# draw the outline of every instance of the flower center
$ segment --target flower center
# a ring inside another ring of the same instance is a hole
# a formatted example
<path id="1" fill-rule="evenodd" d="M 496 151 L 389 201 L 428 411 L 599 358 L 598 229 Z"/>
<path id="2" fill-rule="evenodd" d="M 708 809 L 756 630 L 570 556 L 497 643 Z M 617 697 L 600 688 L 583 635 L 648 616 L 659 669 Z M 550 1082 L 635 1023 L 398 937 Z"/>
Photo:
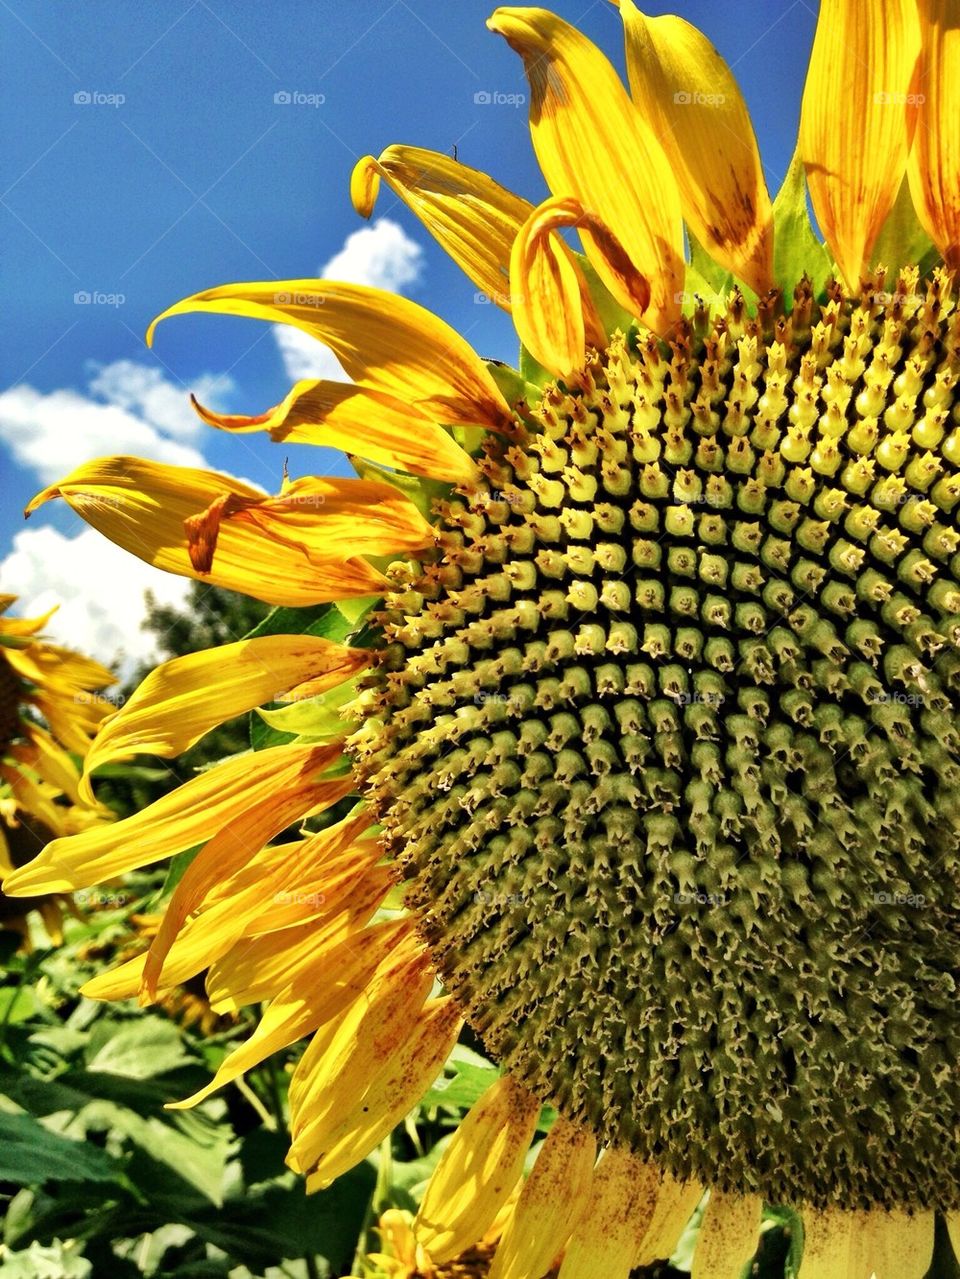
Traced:
<path id="1" fill-rule="evenodd" d="M 845 301 L 836 290 L 821 307 L 801 285 L 791 317 L 749 319 L 738 301 L 711 321 L 697 316 L 670 344 L 616 340 L 565 389 L 549 387 L 522 440 L 492 446 L 477 490 L 441 505 L 439 554 L 388 600 L 375 710 L 360 736 L 365 772 L 440 974 L 499 1063 L 568 1116 L 684 1177 L 785 1201 L 960 1206 L 957 868 L 960 843 L 960 738 L 955 723 L 960 657 L 960 540 L 952 513 L 960 497 L 960 322 L 944 275 L 918 296 L 915 272 L 902 275 L 896 293 Z"/>

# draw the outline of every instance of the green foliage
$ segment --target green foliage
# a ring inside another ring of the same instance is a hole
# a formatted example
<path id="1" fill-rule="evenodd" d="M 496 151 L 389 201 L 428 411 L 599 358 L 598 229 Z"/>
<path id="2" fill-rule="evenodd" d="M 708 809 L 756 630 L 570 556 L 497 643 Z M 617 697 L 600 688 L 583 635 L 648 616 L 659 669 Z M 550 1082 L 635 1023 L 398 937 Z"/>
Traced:
<path id="1" fill-rule="evenodd" d="M 814 232 L 809 215 L 804 164 L 797 149 L 773 206 L 775 235 L 774 242 L 774 279 L 784 291 L 784 301 L 788 310 L 792 304 L 793 290 L 805 273 L 810 279 L 815 297 L 820 297 L 833 268 L 829 254 Z"/>

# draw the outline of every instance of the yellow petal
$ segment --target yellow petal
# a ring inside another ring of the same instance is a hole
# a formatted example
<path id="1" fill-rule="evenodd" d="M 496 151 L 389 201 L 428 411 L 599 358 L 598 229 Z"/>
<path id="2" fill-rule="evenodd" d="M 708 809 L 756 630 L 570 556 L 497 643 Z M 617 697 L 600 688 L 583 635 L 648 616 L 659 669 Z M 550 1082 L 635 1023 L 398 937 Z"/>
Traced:
<path id="1" fill-rule="evenodd" d="M 211 472 L 164 465 L 129 457 L 115 457 L 84 464 L 63 480 L 37 495 L 27 509 L 28 515 L 51 498 L 62 497 L 86 522 L 129 552 L 162 569 L 238 591 L 273 604 L 297 607 L 349 597 L 383 593 L 387 580 L 358 555 L 364 546 L 378 545 L 376 529 L 372 539 L 361 536 L 363 523 L 354 521 L 359 544 L 355 556 L 323 555 L 322 521 L 314 520 L 309 544 L 264 534 L 262 527 L 249 516 L 252 509 L 268 507 L 264 519 L 275 529 L 295 508 L 288 503 L 283 506 L 237 480 Z M 302 535 L 305 521 L 301 510 L 297 528 Z M 212 564 L 210 571 L 198 569 L 194 563 Z M 324 508 L 318 502 L 313 509 L 315 514 Z"/>
<path id="2" fill-rule="evenodd" d="M 754 1197 L 738 1195 L 718 1189 L 712 1189 L 696 1244 L 691 1279 L 740 1279 L 746 1265 L 757 1250 L 762 1213 L 762 1201 Z"/>
<path id="3" fill-rule="evenodd" d="M 628 1279 L 653 1216 L 657 1197 L 659 1173 L 622 1149 L 608 1148 L 598 1162 L 594 1175 L 589 1200 L 576 1224 L 561 1267 L 559 1279 Z"/>
<path id="4" fill-rule="evenodd" d="M 960 17 L 955 0 L 918 0 L 921 29 L 921 50 L 910 106 L 913 140 L 908 167 L 910 190 L 919 220 L 950 267 L 960 268 L 960 90 Z"/>
<path id="5" fill-rule="evenodd" d="M 433 422 L 501 427 L 510 423 L 509 408 L 484 364 L 464 339 L 436 316 L 411 301 L 364 285 L 303 279 L 226 285 L 201 292 L 172 306 L 152 323 L 147 335 L 148 345 L 158 322 L 172 315 L 201 311 L 236 315 L 290 324 L 318 339 L 333 351 L 351 379 L 359 385 L 412 404 Z"/>
<path id="6" fill-rule="evenodd" d="M 864 1223 L 860 1228 L 854 1227 L 851 1238 L 851 1277 L 861 1273 L 868 1278 L 873 1275 L 878 1279 L 925 1279 L 931 1264 L 934 1248 L 934 1213 L 921 1211 L 911 1215 L 902 1210 L 886 1212 L 877 1208 L 866 1214 Z"/>
<path id="7" fill-rule="evenodd" d="M 511 285 L 514 302 L 514 322 L 520 339 L 537 361 L 558 377 L 565 378 L 584 363 L 586 343 L 601 349 L 606 345 L 606 335 L 579 264 L 555 230 L 568 226 L 589 227 L 611 262 L 611 269 L 636 277 L 633 283 L 638 292 L 650 288 L 639 278 L 620 247 L 602 224 L 573 198 L 551 198 L 531 213 L 514 242 L 511 264 Z"/>
<path id="8" fill-rule="evenodd" d="M 483 1236 L 519 1180 L 541 1108 L 540 1102 L 510 1075 L 503 1076 L 488 1089 L 459 1124 L 425 1190 L 415 1226 L 418 1242 L 424 1246 L 435 1263 L 446 1262 L 476 1243 Z"/>
<path id="9" fill-rule="evenodd" d="M 225 512 L 222 517 L 225 522 L 249 523 L 277 541 L 289 539 L 305 548 L 313 560 L 328 560 L 353 554 L 378 555 L 421 549 L 433 541 L 433 528 L 412 503 L 394 486 L 374 480 L 309 476 L 285 482 L 280 495 L 251 504 L 238 502 L 236 512 Z"/>
<path id="10" fill-rule="evenodd" d="M 381 177 L 411 209 L 489 301 L 511 311 L 509 272 L 511 248 L 520 227 L 533 210 L 531 205 L 484 174 L 436 151 L 394 144 L 381 153 L 379 159 L 367 155 L 356 164 L 351 180 L 351 194 L 356 211 L 369 219 L 376 201 Z"/>
<path id="11" fill-rule="evenodd" d="M 23 637 L 32 636 L 41 631 L 49 620 L 59 610 L 59 605 L 55 605 L 40 617 L 32 618 L 0 617 L 0 636 L 10 636 Z M 17 596 L 9 595 L 0 595 L 0 613 L 16 601 Z"/>
<path id="12" fill-rule="evenodd" d="M 672 1255 L 681 1236 L 703 1195 L 703 1187 L 695 1182 L 678 1182 L 669 1173 L 664 1173 L 657 1189 L 656 1205 L 648 1228 L 635 1261 L 635 1266 L 644 1266 Z"/>
<path id="13" fill-rule="evenodd" d="M 34 861 L 14 873 L 4 884 L 4 892 L 17 896 L 43 892 L 62 892 L 94 885 L 119 874 L 144 866 L 204 842 L 238 816 L 269 802 L 281 778 L 287 778 L 308 764 L 317 748 L 284 745 L 224 761 L 129 817 L 110 825 L 97 827 L 67 839 L 57 839 L 48 844 Z"/>
<path id="14" fill-rule="evenodd" d="M 909 139 L 907 99 L 920 46 L 919 24 L 915 0 L 890 0 L 880 5 L 871 0 L 822 0 L 803 98 L 799 137 L 813 207 L 822 232 L 849 289 L 855 289 L 862 274 L 870 268 L 873 245 L 894 204 L 906 168 Z M 838 119 L 838 104 L 842 104 L 842 119 Z"/>
<path id="15" fill-rule="evenodd" d="M 621 305 L 662 333 L 679 317 L 684 275 L 680 202 L 675 179 L 660 143 L 645 125 L 604 54 L 574 28 L 542 8 L 499 8 L 488 22 L 523 58 L 531 90 L 530 129 L 540 167 L 554 196 L 573 196 L 612 233 L 639 275 L 650 281 L 653 297 L 626 286 L 624 276 L 610 267 L 605 249 L 590 228 L 580 230 L 585 251 L 601 280 Z"/>
<path id="16" fill-rule="evenodd" d="M 282 402 L 265 413 L 253 416 L 215 414 L 191 396 L 197 414 L 208 424 L 223 430 L 237 432 L 267 431 L 275 442 L 299 443 L 336 448 L 417 475 L 427 476 L 455 483 L 470 483 L 478 474 L 476 464 L 443 427 L 410 406 L 392 397 L 351 384 L 322 380 L 297 382 Z"/>
<path id="17" fill-rule="evenodd" d="M 47 781 L 73 803 L 80 803 L 79 776 L 71 755 L 59 746 L 41 726 L 32 722 L 26 722 L 25 729 L 31 745 L 19 754 L 20 759 L 26 754 L 31 765 L 43 780 Z M 19 749 L 12 748 L 11 755 Z"/>
<path id="18" fill-rule="evenodd" d="M 308 1189 L 319 1188 L 361 1160 L 410 1108 L 438 1075 L 463 1021 L 452 999 L 433 1000 L 424 1005 L 433 982 L 433 973 L 422 947 L 412 937 L 397 948 L 393 964 L 341 1019 L 312 1040 L 292 1076 L 289 1092 L 293 1145 L 287 1161 L 294 1170 L 309 1174 Z"/>
<path id="19" fill-rule="evenodd" d="M 804 1243 L 799 1279 L 872 1279 L 924 1279 L 932 1259 L 934 1242 L 933 1212 L 921 1212 L 911 1216 L 904 1211 L 886 1212 L 882 1210 L 854 1211 L 804 1209 L 803 1213 Z"/>
<path id="20" fill-rule="evenodd" d="M 296 821 L 312 813 L 325 810 L 348 794 L 356 783 L 350 774 L 335 780 L 319 781 L 318 776 L 341 756 L 341 743 L 328 745 L 299 747 L 289 746 L 283 766 L 277 769 L 271 794 L 252 808 L 244 801 L 230 821 L 220 828 L 190 864 L 177 884 L 152 943 L 144 969 L 144 985 L 155 996 L 164 960 L 180 928 L 190 913 L 199 908 L 212 889 L 243 866 L 270 840 Z"/>
<path id="21" fill-rule="evenodd" d="M 290 689 L 309 679 L 319 681 L 318 692 L 346 681 L 369 664 L 373 656 L 371 651 L 352 649 L 311 635 L 279 635 L 257 637 L 176 658 L 153 669 L 124 705 L 103 724 L 84 761 L 85 792 L 93 798 L 88 775 L 107 762 L 143 753 L 169 758 L 185 751 L 215 726 L 264 703 L 277 700 Z"/>
<path id="22" fill-rule="evenodd" d="M 211 1082 L 185 1100 L 167 1105 L 167 1109 L 189 1109 L 276 1052 L 304 1037 L 343 1012 L 351 1004 L 362 996 L 379 968 L 391 955 L 398 944 L 412 929 L 410 919 L 391 921 L 368 929 L 359 937 L 347 939 L 323 956 L 327 977 L 321 984 L 317 982 L 315 973 L 309 974 L 280 992 L 264 1014 L 253 1034 L 225 1058 Z"/>
<path id="23" fill-rule="evenodd" d="M 560 1118 L 554 1124 L 524 1185 L 512 1217 L 505 1230 L 490 1270 L 490 1279 L 538 1279 L 549 1271 L 566 1243 L 574 1226 L 578 1210 L 588 1195 L 596 1156 L 596 1143 L 592 1135 Z"/>
<path id="24" fill-rule="evenodd" d="M 235 1011 L 247 1004 L 273 998 L 302 971 L 315 968 L 325 954 L 344 939 L 358 933 L 380 906 L 393 881 L 389 867 L 378 867 L 363 876 L 343 908 L 327 920 L 309 901 L 299 900 L 301 922 L 288 923 L 275 930 L 269 929 L 262 915 L 259 921 L 259 934 L 242 940 L 211 966 L 206 981 L 208 997 L 216 1011 Z"/>
<path id="25" fill-rule="evenodd" d="M 336 910 L 352 883 L 346 881 L 348 869 L 355 876 L 368 868 L 379 853 L 379 847 L 368 849 L 364 843 L 348 847 L 369 818 L 363 810 L 304 840 L 266 847 L 209 894 L 203 909 L 185 924 L 168 953 L 158 990 L 180 984 L 208 968 L 242 939 L 280 894 L 320 894 L 329 911 Z M 111 971 L 97 975 L 81 988 L 85 997 L 105 1000 L 136 997 L 141 988 L 146 952 Z"/>
<path id="26" fill-rule="evenodd" d="M 772 209 L 753 128 L 739 87 L 727 64 L 703 33 L 683 19 L 672 15 L 652 18 L 645 16 L 632 0 L 618 0 L 625 29 L 628 73 L 634 104 L 662 143 L 680 190 L 683 215 L 695 236 L 713 258 L 761 295 L 772 287 L 773 253 Z"/>
<path id="27" fill-rule="evenodd" d="M 955 1254 L 960 1256 L 960 1213 L 954 1213 L 946 1214 L 947 1227 L 949 1235 Z"/>

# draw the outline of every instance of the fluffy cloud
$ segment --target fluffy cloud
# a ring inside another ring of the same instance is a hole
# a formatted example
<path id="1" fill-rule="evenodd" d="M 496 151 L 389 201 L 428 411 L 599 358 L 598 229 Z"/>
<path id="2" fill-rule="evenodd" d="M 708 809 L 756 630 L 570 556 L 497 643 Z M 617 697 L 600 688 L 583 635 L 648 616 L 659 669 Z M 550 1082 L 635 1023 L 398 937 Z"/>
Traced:
<path id="1" fill-rule="evenodd" d="M 80 650 L 108 665 L 117 662 L 122 675 L 127 676 L 142 662 L 154 661 L 157 656 L 154 635 L 142 629 L 145 607 L 144 595 L 148 588 L 160 603 L 181 606 L 191 585 L 188 580 L 155 569 L 111 543 L 91 528 L 71 538 L 50 527 L 22 530 L 14 536 L 13 551 L 0 563 L 0 578 L 4 590 L 20 597 L 15 607 L 19 616 L 39 615 L 58 603 L 60 607 L 47 624 L 44 634 L 58 642 Z"/>
<path id="2" fill-rule="evenodd" d="M 24 383 L 0 393 L 0 436 L 20 465 L 34 471 L 44 482 L 55 480 L 83 462 L 107 454 L 130 454 L 175 465 L 204 466 L 204 460 L 198 449 L 186 441 L 202 426 L 188 403 L 189 390 L 216 407 L 219 397 L 231 388 L 230 380 L 203 376 L 188 388 L 168 382 L 159 370 L 125 359 L 106 365 L 91 365 L 88 394 L 66 388 L 44 393 Z"/>
<path id="3" fill-rule="evenodd" d="M 118 360 L 108 365 L 90 364 L 91 379 L 89 385 L 90 392 L 104 401 L 137 415 L 160 431 L 178 438 L 195 437 L 208 429 L 189 404 L 188 395 L 190 391 L 204 404 L 212 406 L 233 389 L 233 380 L 227 376 L 202 375 L 187 387 L 167 381 L 160 369 L 130 360 Z"/>
<path id="4" fill-rule="evenodd" d="M 400 293 L 420 279 L 423 266 L 423 250 L 397 223 L 382 217 L 371 225 L 350 234 L 339 251 L 320 267 L 319 274 L 321 278 L 366 285 Z M 329 378 L 337 380 L 349 380 L 332 352 L 307 334 L 290 326 L 277 325 L 275 334 L 287 374 L 293 379 L 310 378 Z"/>

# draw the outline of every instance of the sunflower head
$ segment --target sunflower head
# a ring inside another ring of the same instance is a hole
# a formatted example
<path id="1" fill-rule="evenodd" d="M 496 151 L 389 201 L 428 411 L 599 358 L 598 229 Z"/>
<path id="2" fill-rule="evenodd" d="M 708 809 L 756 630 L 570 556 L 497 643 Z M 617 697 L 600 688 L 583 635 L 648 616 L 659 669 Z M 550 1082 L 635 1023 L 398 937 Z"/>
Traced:
<path id="1" fill-rule="evenodd" d="M 114 682 L 114 675 L 96 662 L 38 637 L 50 614 L 31 619 L 0 616 L 0 865 L 5 873 L 30 862 L 51 838 L 72 834 L 105 819 L 105 811 L 85 803 L 79 793 L 80 772 L 74 760 L 85 755 L 96 727 L 111 705 L 99 690 Z M 0 925 L 19 931 L 28 939 L 28 913 L 39 910 L 51 937 L 58 942 L 62 923 L 59 899 L 43 896 L 19 902 L 0 893 Z M 16 598 L 0 595 L 0 614 L 5 614 Z"/>
<path id="2" fill-rule="evenodd" d="M 142 961 L 93 982 L 92 994 L 158 994 L 204 967 L 214 1009 L 272 999 L 258 1031 L 223 1064 L 211 1088 L 312 1032 L 292 1079 L 293 1166 L 321 1187 L 373 1148 L 433 1081 L 466 1019 L 502 1071 L 454 1135 L 426 1190 L 405 1265 L 451 1260 L 508 1211 L 493 1279 L 537 1279 L 563 1257 L 560 1279 L 617 1279 L 666 1255 L 708 1189 L 693 1279 L 739 1274 L 754 1250 L 764 1201 L 797 1203 L 804 1215 L 803 1279 L 922 1279 L 932 1255 L 934 1211 L 960 1230 L 958 954 L 960 582 L 960 324 L 956 303 L 960 209 L 960 23 L 953 0 L 822 0 L 796 153 L 777 198 L 771 201 L 746 108 L 730 69 L 705 37 L 678 17 L 651 18 L 621 0 L 630 87 L 576 30 L 541 8 L 499 8 L 488 23 L 520 54 L 529 82 L 531 139 L 551 195 L 537 208 L 454 159 L 403 145 L 360 160 L 352 179 L 353 204 L 368 217 L 385 181 L 491 299 L 511 313 L 522 344 L 519 372 L 477 358 L 459 334 L 415 304 L 351 283 L 303 280 L 220 286 L 172 306 L 290 323 L 330 346 L 351 382 L 303 381 L 264 415 L 200 414 L 216 429 L 346 448 L 360 479 L 297 478 L 269 497 L 227 477 L 119 458 L 87 464 L 34 500 L 61 496 L 104 533 L 161 567 L 249 592 L 282 607 L 250 639 L 161 667 L 97 736 L 85 772 L 141 748 L 173 756 L 219 721 L 268 701 L 272 747 L 222 764 L 113 830 L 56 842 L 13 880 L 18 890 L 84 883 L 202 843 Z M 523 1167 L 546 1101 L 559 1112 L 528 1178 Z M 294 845 L 270 843 L 296 819 L 322 814 Z M 337 601 L 289 635 L 287 610 Z M 853 127 L 837 128 L 836 100 L 850 104 Z"/>

